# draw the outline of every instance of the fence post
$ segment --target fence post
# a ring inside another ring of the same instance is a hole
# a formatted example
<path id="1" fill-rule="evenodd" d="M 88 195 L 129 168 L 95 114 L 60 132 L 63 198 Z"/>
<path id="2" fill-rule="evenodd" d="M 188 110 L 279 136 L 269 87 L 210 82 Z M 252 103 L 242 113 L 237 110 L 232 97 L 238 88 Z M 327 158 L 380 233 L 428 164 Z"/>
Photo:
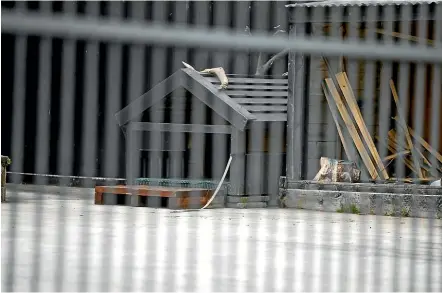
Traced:
<path id="1" fill-rule="evenodd" d="M 6 200 L 6 168 L 11 162 L 10 158 L 6 156 L 1 156 L 1 202 L 5 202 Z"/>

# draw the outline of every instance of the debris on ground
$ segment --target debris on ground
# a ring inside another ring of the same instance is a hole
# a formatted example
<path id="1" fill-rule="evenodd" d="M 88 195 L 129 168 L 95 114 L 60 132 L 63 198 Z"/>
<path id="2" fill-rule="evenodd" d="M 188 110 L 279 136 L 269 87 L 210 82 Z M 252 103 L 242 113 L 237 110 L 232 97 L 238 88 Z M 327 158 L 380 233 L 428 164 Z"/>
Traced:
<path id="1" fill-rule="evenodd" d="M 437 187 L 435 186 L 441 187 L 441 183 L 442 179 L 438 179 L 440 180 L 437 180 L 431 183 L 430 186 L 434 186 Z"/>
<path id="2" fill-rule="evenodd" d="M 357 167 L 355 162 L 349 161 L 332 159 L 325 157 L 320 157 L 320 170 L 312 181 L 325 182 L 341 182 L 356 183 L 360 181 L 360 177 L 361 171 Z"/>

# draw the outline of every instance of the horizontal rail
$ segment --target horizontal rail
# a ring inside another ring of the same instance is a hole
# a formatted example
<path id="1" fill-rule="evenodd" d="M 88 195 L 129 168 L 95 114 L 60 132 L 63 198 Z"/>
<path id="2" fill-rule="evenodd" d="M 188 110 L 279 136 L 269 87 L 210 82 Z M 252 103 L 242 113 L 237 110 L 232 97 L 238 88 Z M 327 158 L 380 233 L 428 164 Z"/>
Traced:
<path id="1" fill-rule="evenodd" d="M 253 98 L 232 98 L 232 100 L 239 104 L 273 104 L 271 105 L 279 104 L 286 105 L 287 103 L 287 99 L 281 98 L 255 98 L 251 97 Z"/>
<path id="2" fill-rule="evenodd" d="M 230 89 L 231 84 L 235 83 L 248 84 L 252 85 L 255 84 L 280 84 L 285 85 L 289 84 L 287 79 L 278 79 L 250 78 L 243 78 L 235 77 L 229 78 L 231 77 L 228 78 L 229 82 L 229 87 Z M 220 84 L 220 80 L 216 77 L 206 77 L 204 78 L 211 82 L 216 84 Z"/>
<path id="3" fill-rule="evenodd" d="M 243 107 L 250 112 L 284 112 L 287 110 L 287 106 L 261 105 L 244 105 Z"/>
<path id="4" fill-rule="evenodd" d="M 256 115 L 255 113 L 256 119 L 256 121 L 260 121 L 277 122 L 283 122 L 287 121 L 287 114 L 283 113 L 276 113 L 278 114 L 272 113 L 257 113 Z"/>
<path id="5" fill-rule="evenodd" d="M 232 91 L 229 90 L 225 91 L 227 95 L 232 96 L 264 96 L 283 97 L 287 97 L 288 93 L 287 91 Z"/>
<path id="6" fill-rule="evenodd" d="M 152 43 L 160 45 L 186 46 L 212 48 L 219 50 L 227 49 L 236 50 L 251 50 L 265 52 L 275 52 L 289 48 L 295 52 L 306 53 L 315 55 L 334 56 L 339 56 L 344 53 L 350 57 L 372 59 L 398 60 L 420 62 L 442 63 L 442 48 L 433 48 L 419 47 L 402 44 L 400 46 L 394 45 L 380 45 L 375 43 L 348 41 L 329 40 L 301 37 L 295 41 L 282 37 L 274 37 L 269 41 L 270 34 L 256 33 L 245 41 L 243 32 L 231 32 L 222 29 L 212 30 L 182 26 L 177 26 L 153 24 L 145 25 L 135 22 L 125 22 L 110 20 L 97 20 L 84 17 L 54 16 L 41 16 L 35 13 L 22 13 L 6 11 L 2 11 L 1 23 L 3 32 L 57 36 L 65 38 L 81 38 L 95 40 L 103 40 L 115 42 Z"/>
<path id="7" fill-rule="evenodd" d="M 140 131 L 155 131 L 172 132 L 203 133 L 209 133 L 226 134 L 230 134 L 232 130 L 232 126 L 228 125 L 211 125 L 189 124 L 160 123 L 138 122 L 131 122 L 129 125 L 129 130 Z"/>
<path id="8" fill-rule="evenodd" d="M 229 89 L 254 90 L 288 90 L 288 85 L 267 85 L 247 84 L 229 84 L 228 87 Z"/>

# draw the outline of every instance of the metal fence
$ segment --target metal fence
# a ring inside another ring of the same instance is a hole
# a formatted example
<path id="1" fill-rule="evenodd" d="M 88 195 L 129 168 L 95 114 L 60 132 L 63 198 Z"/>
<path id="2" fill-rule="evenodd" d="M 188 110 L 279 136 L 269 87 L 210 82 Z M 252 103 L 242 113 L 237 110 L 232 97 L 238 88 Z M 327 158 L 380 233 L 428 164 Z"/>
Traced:
<path id="1" fill-rule="evenodd" d="M 371 291 L 442 291 L 442 262 L 441 119 L 442 4 L 438 1 L 330 1 L 290 2 L 244 1 L 2 2 L 2 154 L 11 157 L 11 165 L 7 167 L 6 201 L 2 203 L 2 290 L 7 291 L 314 291 L 362 290 Z"/>

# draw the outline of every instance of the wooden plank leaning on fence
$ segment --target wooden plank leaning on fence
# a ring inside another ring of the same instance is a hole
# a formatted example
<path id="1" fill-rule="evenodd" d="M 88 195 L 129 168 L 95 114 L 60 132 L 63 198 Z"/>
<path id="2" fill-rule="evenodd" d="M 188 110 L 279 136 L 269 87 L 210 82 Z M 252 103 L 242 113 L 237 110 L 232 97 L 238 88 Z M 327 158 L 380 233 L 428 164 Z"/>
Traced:
<path id="1" fill-rule="evenodd" d="M 343 145 L 345 153 L 346 153 L 347 157 L 350 161 L 356 161 L 355 158 L 352 158 L 352 154 L 350 150 L 351 145 L 349 144 L 352 142 L 347 141 L 343 134 L 342 130 L 343 126 L 340 121 L 339 117 L 339 113 L 337 111 L 334 104 L 330 93 L 324 81 L 322 84 L 323 91 L 329 105 L 330 110 L 337 129 L 337 131 Z"/>
<path id="2" fill-rule="evenodd" d="M 364 145 L 354 124 L 333 82 L 331 78 L 325 79 L 326 86 L 329 92 L 333 98 L 348 131 L 354 142 L 363 162 L 367 169 L 372 179 L 376 179 L 380 177 L 369 155 L 366 150 Z M 327 98 L 329 104 L 331 99 Z M 324 93 L 328 91 L 324 89 Z"/>
<path id="3" fill-rule="evenodd" d="M 338 82 L 342 92 L 346 100 L 352 114 L 358 126 L 372 156 L 380 171 L 382 175 L 382 179 L 389 180 L 389 176 L 374 143 L 370 134 L 363 119 L 362 114 L 354 96 L 354 94 L 350 84 L 347 76 L 345 72 L 341 72 L 336 74 L 336 78 Z"/>
<path id="4" fill-rule="evenodd" d="M 401 115 L 401 108 L 398 95 L 393 81 L 391 79 L 390 81 L 390 86 L 393 96 L 398 112 L 397 114 L 399 119 L 399 123 L 404 127 L 402 127 L 404 132 L 407 143 L 410 147 L 411 155 L 412 153 L 413 162 L 419 178 L 423 178 L 424 176 L 422 172 L 418 157 L 418 155 L 415 148 L 414 148 L 410 133 L 409 133 L 406 121 L 405 120 Z"/>

